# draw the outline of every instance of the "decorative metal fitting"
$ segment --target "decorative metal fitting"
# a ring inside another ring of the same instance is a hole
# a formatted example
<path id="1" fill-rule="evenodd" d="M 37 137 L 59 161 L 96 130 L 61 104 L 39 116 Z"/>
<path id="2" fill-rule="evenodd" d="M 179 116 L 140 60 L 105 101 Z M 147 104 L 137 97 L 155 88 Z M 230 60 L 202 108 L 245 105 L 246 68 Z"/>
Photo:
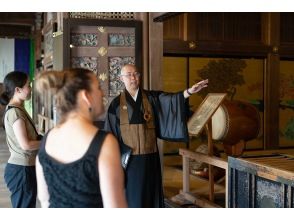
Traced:
<path id="1" fill-rule="evenodd" d="M 277 46 L 273 46 L 272 50 L 274 54 L 275 53 L 278 53 L 279 51 L 279 47 Z"/>
<path id="2" fill-rule="evenodd" d="M 196 47 L 196 42 L 191 41 L 190 43 L 189 41 L 189 48 L 191 49 L 195 49 Z"/>
<path id="3" fill-rule="evenodd" d="M 99 32 L 100 31 L 102 33 L 106 32 L 105 31 L 105 28 L 102 26 L 100 26 L 97 28 Z"/>
<path id="4" fill-rule="evenodd" d="M 107 49 L 103 47 L 101 47 L 100 49 L 99 47 L 98 54 L 102 56 L 103 56 L 107 54 Z"/>
<path id="5" fill-rule="evenodd" d="M 107 75 L 105 73 L 101 73 L 100 75 L 99 73 L 99 79 L 103 81 L 105 81 L 107 79 Z"/>

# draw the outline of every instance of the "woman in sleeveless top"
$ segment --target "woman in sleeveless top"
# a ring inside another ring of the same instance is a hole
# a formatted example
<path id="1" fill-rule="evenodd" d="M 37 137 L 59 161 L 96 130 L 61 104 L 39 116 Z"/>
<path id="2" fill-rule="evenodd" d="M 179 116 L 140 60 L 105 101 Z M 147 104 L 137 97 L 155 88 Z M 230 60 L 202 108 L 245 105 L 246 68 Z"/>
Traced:
<path id="1" fill-rule="evenodd" d="M 10 152 L 10 156 L 4 172 L 4 178 L 7 186 L 11 194 L 11 199 L 12 207 L 19 208 L 36 207 L 37 186 L 36 184 L 35 161 L 39 146 L 38 134 L 31 118 L 26 111 L 24 107 L 24 101 L 30 99 L 31 95 L 31 89 L 29 79 L 27 74 L 22 72 L 15 71 L 7 74 L 4 79 L 4 92 L 1 96 L 0 100 L 2 105 L 7 105 L 3 117 L 3 123 L 5 130 L 7 144 Z"/>
<path id="2" fill-rule="evenodd" d="M 38 195 L 42 207 L 127 207 L 124 191 L 124 176 L 120 161 L 120 154 L 117 139 L 111 134 L 105 133 L 93 125 L 93 121 L 104 112 L 102 100 L 103 95 L 100 89 L 98 80 L 91 71 L 83 69 L 71 69 L 66 71 L 55 71 L 42 73 L 37 77 L 36 86 L 39 93 L 50 92 L 54 99 L 60 120 L 57 125 L 46 134 L 42 141 L 36 163 Z"/>

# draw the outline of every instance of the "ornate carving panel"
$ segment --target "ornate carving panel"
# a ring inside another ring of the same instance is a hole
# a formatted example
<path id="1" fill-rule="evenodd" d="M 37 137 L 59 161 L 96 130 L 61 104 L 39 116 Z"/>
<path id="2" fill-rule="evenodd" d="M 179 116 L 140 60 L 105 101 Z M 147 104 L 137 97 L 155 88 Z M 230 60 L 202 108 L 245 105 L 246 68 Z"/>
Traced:
<path id="1" fill-rule="evenodd" d="M 109 46 L 117 46 L 134 47 L 135 45 L 135 35 L 131 34 L 112 33 L 108 35 L 109 41 Z"/>
<path id="2" fill-rule="evenodd" d="M 141 22 L 135 21 L 124 21 L 85 19 L 69 19 L 64 24 L 70 26 L 64 30 L 68 30 L 69 32 L 65 31 L 64 35 L 64 39 L 69 39 L 70 42 L 64 42 L 64 45 L 68 45 L 68 55 L 65 54 L 64 67 L 79 67 L 89 69 L 94 72 L 99 80 L 101 88 L 103 91 L 105 96 L 103 102 L 106 109 L 114 97 L 118 95 L 125 88 L 119 78 L 120 71 L 122 66 L 129 63 L 136 64 L 141 69 L 141 49 L 142 45 L 141 38 Z M 104 121 L 104 115 L 99 119 Z"/>
<path id="3" fill-rule="evenodd" d="M 88 69 L 92 71 L 97 74 L 98 58 L 96 57 L 72 57 L 71 60 L 71 64 L 73 68 L 83 68 Z"/>
<path id="4" fill-rule="evenodd" d="M 114 19 L 127 20 L 134 20 L 135 13 L 133 12 L 70 12 L 69 15 L 70 18 L 79 19 L 105 19 L 110 20 Z"/>
<path id="5" fill-rule="evenodd" d="M 71 37 L 71 41 L 73 46 L 97 46 L 98 42 L 97 39 L 97 35 L 95 34 L 73 34 Z"/>
<path id="6" fill-rule="evenodd" d="M 120 72 L 122 66 L 126 64 L 135 64 L 135 58 L 133 57 L 110 57 L 109 60 L 109 96 L 114 97 L 118 95 L 123 91 L 124 87 L 123 83 L 119 80 L 119 76 Z"/>

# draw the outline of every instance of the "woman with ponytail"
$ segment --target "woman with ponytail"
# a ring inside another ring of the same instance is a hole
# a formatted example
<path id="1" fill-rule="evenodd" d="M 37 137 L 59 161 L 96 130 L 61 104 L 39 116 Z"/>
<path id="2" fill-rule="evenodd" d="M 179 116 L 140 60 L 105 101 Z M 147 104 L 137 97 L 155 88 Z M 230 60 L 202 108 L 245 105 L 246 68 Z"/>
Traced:
<path id="1" fill-rule="evenodd" d="M 93 72 L 83 69 L 72 69 L 64 71 L 54 71 L 42 73 L 37 77 L 36 84 L 37 91 L 41 94 L 48 91 L 54 99 L 57 110 L 60 120 L 57 125 L 46 134 L 42 140 L 36 162 L 38 192 L 38 196 L 42 207 L 127 207 L 124 191 L 124 180 L 123 171 L 120 162 L 120 155 L 118 143 L 114 136 L 101 130 L 94 126 L 93 122 L 104 112 L 104 108 L 102 99 L 103 94 L 100 88 L 99 83 Z"/>
<path id="2" fill-rule="evenodd" d="M 0 100 L 1 105 L 6 105 L 5 111 L 3 117 L 3 124 L 5 129 L 7 145 L 8 145 L 10 153 L 10 157 L 5 168 L 4 177 L 7 186 L 11 193 L 11 199 L 12 207 L 18 208 L 35 207 L 36 205 L 37 187 L 36 183 L 35 162 L 36 157 L 39 147 L 38 134 L 31 118 L 24 108 L 24 101 L 31 99 L 31 89 L 29 79 L 27 74 L 19 71 L 14 71 L 9 73 L 8 73 L 4 79 L 4 91 L 1 95 Z"/>

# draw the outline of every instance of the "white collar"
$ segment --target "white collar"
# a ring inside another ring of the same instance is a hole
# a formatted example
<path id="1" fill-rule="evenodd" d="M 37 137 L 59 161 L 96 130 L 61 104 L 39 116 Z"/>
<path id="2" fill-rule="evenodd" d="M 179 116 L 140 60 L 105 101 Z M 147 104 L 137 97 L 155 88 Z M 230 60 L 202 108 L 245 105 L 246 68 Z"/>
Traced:
<path id="1" fill-rule="evenodd" d="M 135 94 L 136 95 L 131 97 L 134 99 L 135 103 L 138 95 L 139 88 L 138 88 Z"/>

